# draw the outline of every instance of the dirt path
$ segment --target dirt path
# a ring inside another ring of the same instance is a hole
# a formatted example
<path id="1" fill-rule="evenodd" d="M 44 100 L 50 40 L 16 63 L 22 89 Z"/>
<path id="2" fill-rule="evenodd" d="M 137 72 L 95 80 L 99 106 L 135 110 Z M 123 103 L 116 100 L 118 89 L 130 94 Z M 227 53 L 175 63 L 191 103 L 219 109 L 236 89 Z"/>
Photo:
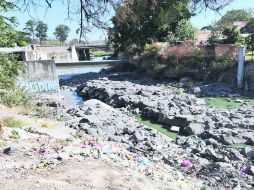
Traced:
<path id="1" fill-rule="evenodd" d="M 117 166 L 113 163 L 106 163 L 103 161 L 89 158 L 83 161 L 72 160 L 65 164 L 60 165 L 52 170 L 45 170 L 43 169 L 35 171 L 31 171 L 26 174 L 20 178 L 13 180 L 13 179 L 1 181 L 0 184 L 0 189 L 9 190 L 25 189 L 28 190 L 52 190 L 50 189 L 59 190 L 112 190 L 160 190 L 165 190 L 170 188 L 166 188 L 161 184 L 156 183 L 137 173 L 128 169 Z"/>

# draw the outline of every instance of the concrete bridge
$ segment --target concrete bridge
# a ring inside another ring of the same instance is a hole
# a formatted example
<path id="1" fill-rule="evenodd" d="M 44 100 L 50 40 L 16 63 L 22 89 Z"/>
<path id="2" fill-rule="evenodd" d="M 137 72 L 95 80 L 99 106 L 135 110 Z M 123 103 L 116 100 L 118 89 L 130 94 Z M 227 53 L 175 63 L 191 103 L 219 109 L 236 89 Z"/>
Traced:
<path id="1" fill-rule="evenodd" d="M 23 47 L 5 48 L 0 48 L 0 52 L 11 53 L 12 53 L 18 56 L 19 61 L 28 61 L 49 60 L 55 60 L 55 62 L 75 62 L 82 61 L 84 60 L 89 61 L 91 56 L 90 54 L 90 50 L 93 49 L 100 49 L 105 50 L 107 49 L 106 45 L 91 45 L 85 46 L 87 45 L 67 46 L 47 46 L 33 45 L 34 44 Z"/>

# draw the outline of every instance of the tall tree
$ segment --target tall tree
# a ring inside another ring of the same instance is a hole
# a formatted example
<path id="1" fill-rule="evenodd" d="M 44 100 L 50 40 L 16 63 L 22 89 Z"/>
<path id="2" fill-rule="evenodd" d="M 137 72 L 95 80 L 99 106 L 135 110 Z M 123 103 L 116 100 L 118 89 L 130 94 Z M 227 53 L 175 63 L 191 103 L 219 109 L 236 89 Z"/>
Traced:
<path id="1" fill-rule="evenodd" d="M 43 41 L 47 39 L 47 32 L 48 28 L 47 24 L 41 21 L 38 21 L 35 29 L 36 33 L 37 34 L 35 34 L 38 39 L 39 39 L 41 45 L 42 41 Z"/>
<path id="2" fill-rule="evenodd" d="M 34 20 L 29 20 L 24 24 L 26 25 L 24 29 L 23 30 L 28 33 L 31 38 L 32 36 L 32 40 L 34 40 L 35 35 L 35 31 L 36 23 Z"/>
<path id="3" fill-rule="evenodd" d="M 237 10 L 231 10 L 226 13 L 217 23 L 218 27 L 221 29 L 225 28 L 226 27 L 232 26 L 233 22 L 238 21 L 242 21 L 249 22 L 253 15 L 253 11 L 248 11 L 243 9 L 239 9 Z"/>
<path id="4" fill-rule="evenodd" d="M 56 27 L 55 30 L 54 35 L 56 36 L 56 40 L 57 39 L 63 44 L 66 40 L 68 37 L 69 31 L 70 33 L 70 28 L 68 26 L 64 25 L 60 25 Z"/>
<path id="5" fill-rule="evenodd" d="M 147 43 L 154 41 L 164 41 L 170 32 L 174 33 L 177 25 L 180 20 L 185 19 L 189 19 L 192 15 L 189 9 L 189 0 L 176 1 L 174 0 L 159 1 L 155 4 L 154 1 L 146 0 L 134 0 L 132 1 L 125 1 L 125 3 L 117 9 L 116 14 L 112 19 L 113 25 L 109 32 L 109 39 L 117 51 L 126 51 L 127 48 L 133 45 L 136 45 L 142 48 Z"/>

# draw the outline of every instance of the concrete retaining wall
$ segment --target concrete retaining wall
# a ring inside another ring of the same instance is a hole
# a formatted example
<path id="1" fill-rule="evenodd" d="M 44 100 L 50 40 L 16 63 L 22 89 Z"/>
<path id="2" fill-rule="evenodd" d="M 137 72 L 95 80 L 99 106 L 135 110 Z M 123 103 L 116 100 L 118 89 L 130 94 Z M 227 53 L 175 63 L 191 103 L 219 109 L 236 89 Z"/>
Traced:
<path id="1" fill-rule="evenodd" d="M 32 93 L 49 92 L 58 92 L 59 90 L 59 80 L 56 71 L 55 61 L 53 60 L 41 60 L 39 61 L 32 61 L 22 62 L 26 65 L 27 71 L 25 75 L 19 79 L 19 85 L 27 90 Z"/>

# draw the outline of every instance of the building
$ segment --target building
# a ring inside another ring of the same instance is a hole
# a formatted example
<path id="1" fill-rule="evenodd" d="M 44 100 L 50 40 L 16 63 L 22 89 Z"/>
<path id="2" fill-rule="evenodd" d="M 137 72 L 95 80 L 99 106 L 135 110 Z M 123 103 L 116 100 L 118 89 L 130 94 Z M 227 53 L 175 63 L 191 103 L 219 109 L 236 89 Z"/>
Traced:
<path id="1" fill-rule="evenodd" d="M 198 37 L 196 43 L 202 45 L 206 45 L 210 43 L 208 42 L 211 35 L 211 30 L 200 30 L 198 33 Z"/>
<path id="2" fill-rule="evenodd" d="M 235 21 L 234 23 L 233 21 L 233 26 L 238 27 L 236 28 L 240 29 L 246 26 L 247 22 L 245 21 Z"/>

